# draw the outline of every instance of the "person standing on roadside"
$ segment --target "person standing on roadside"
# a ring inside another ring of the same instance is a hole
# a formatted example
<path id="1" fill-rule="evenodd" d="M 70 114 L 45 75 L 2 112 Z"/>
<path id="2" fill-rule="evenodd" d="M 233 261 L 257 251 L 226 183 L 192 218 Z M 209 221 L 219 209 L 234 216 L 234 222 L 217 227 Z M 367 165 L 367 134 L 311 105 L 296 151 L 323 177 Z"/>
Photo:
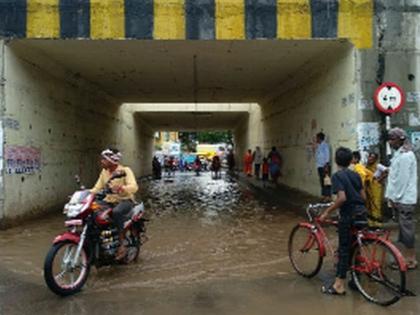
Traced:
<path id="1" fill-rule="evenodd" d="M 379 158 L 378 154 L 374 152 L 369 152 L 366 168 L 373 173 L 373 179 L 371 183 L 371 196 L 370 201 L 367 206 L 369 211 L 369 225 L 371 226 L 382 227 L 383 219 L 382 205 L 383 201 L 383 195 L 384 191 L 383 186 L 383 182 L 387 175 L 387 170 L 385 166 L 379 163 L 378 158 Z"/>
<path id="2" fill-rule="evenodd" d="M 325 182 L 326 173 L 331 174 L 330 165 L 330 150 L 328 145 L 325 140 L 325 133 L 319 132 L 316 136 L 316 144 L 315 155 L 316 165 L 320 182 L 321 190 L 322 202 L 327 202 L 331 201 L 331 190 L 326 187 Z"/>
<path id="3" fill-rule="evenodd" d="M 253 158 L 251 149 L 248 149 L 246 155 L 245 153 L 244 162 L 244 173 L 248 176 L 252 176 L 252 166 Z"/>
<path id="4" fill-rule="evenodd" d="M 273 146 L 267 157 L 269 162 L 270 172 L 271 177 L 274 183 L 277 184 L 278 177 L 281 176 L 281 173 L 282 159 L 280 154 L 275 146 Z"/>
<path id="5" fill-rule="evenodd" d="M 260 177 L 260 171 L 261 165 L 263 161 L 263 155 L 259 146 L 256 146 L 256 148 L 253 154 L 254 170 L 256 178 L 259 179 Z"/>
<path id="6" fill-rule="evenodd" d="M 267 158 L 263 158 L 262 169 L 262 175 L 263 187 L 266 187 L 266 185 L 269 179 L 269 164 Z"/>
<path id="7" fill-rule="evenodd" d="M 400 128 L 392 128 L 388 134 L 388 141 L 392 149 L 395 150 L 390 166 L 385 196 L 396 211 L 399 227 L 399 234 L 398 241 L 405 246 L 404 254 L 407 264 L 408 270 L 416 269 L 418 264 L 415 251 L 415 224 L 414 213 L 417 200 L 417 162 L 410 143 L 404 130 Z"/>
<path id="8" fill-rule="evenodd" d="M 234 172 L 235 164 L 235 159 L 234 154 L 232 149 L 229 149 L 226 159 L 227 159 L 228 169 L 230 172 Z"/>

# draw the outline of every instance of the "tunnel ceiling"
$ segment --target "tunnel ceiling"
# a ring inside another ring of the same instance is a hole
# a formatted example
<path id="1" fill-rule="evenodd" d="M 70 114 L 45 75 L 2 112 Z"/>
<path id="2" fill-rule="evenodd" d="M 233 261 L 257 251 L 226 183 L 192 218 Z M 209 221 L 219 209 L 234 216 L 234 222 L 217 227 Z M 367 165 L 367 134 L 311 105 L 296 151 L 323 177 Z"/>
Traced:
<path id="1" fill-rule="evenodd" d="M 158 131 L 162 130 L 173 131 L 177 130 L 182 131 L 218 130 L 230 130 L 235 128 L 241 120 L 248 116 L 248 112 L 171 112 L 141 112 L 136 113 L 137 117 L 146 122 L 153 130 Z"/>
<path id="2" fill-rule="evenodd" d="M 238 41 L 139 41 L 131 40 L 109 41 L 69 40 L 14 40 L 11 45 L 24 47 L 30 57 L 31 49 L 40 51 L 73 72 L 92 82 L 122 102 L 257 102 L 270 93 L 297 71 L 305 71 L 304 65 L 313 58 L 328 49 L 333 49 L 342 43 L 337 41 L 317 40 L 288 41 L 268 40 Z"/>

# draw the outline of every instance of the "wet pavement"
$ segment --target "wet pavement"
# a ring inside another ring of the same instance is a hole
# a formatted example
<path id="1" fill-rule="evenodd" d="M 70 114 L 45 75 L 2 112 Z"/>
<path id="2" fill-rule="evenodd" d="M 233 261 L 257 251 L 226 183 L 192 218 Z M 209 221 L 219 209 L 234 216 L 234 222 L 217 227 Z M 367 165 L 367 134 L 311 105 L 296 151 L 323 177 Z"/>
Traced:
<path id="1" fill-rule="evenodd" d="M 150 239 L 143 247 L 137 263 L 126 266 L 105 267 L 98 270 L 92 269 L 87 283 L 82 292 L 72 297 L 62 298 L 54 295 L 45 285 L 42 274 L 43 261 L 54 236 L 64 230 L 63 222 L 64 216 L 60 214 L 48 216 L 5 231 L 0 231 L 0 314 L 206 314 L 301 314 L 322 315 L 339 313 L 343 315 L 357 313 L 361 315 L 382 314 L 420 314 L 420 297 L 404 298 L 393 306 L 385 308 L 366 302 L 358 293 L 350 292 L 344 297 L 326 296 L 320 293 L 320 285 L 333 274 L 331 262 L 327 261 L 319 276 L 309 280 L 298 276 L 293 270 L 287 257 L 287 241 L 290 230 L 302 217 L 303 209 L 296 206 L 298 197 L 289 193 L 267 188 L 263 194 L 258 187 L 223 174 L 222 179 L 213 180 L 207 172 L 198 177 L 191 173 L 184 173 L 159 181 L 143 181 L 140 195 L 146 206 L 150 220 L 147 233 Z M 408 272 L 408 286 L 412 291 L 420 292 L 420 271 Z"/>

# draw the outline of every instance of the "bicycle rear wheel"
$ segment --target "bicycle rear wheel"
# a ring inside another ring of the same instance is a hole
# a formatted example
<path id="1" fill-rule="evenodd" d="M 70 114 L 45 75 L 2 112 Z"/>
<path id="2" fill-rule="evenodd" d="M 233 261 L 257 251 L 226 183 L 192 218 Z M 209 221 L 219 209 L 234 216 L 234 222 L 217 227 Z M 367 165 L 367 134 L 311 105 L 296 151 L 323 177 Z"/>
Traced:
<path id="1" fill-rule="evenodd" d="M 288 243 L 288 252 L 291 263 L 296 272 L 302 276 L 310 278 L 317 274 L 322 266 L 323 258 L 320 254 L 320 245 L 318 240 L 315 235 L 309 227 L 298 225 L 296 225 L 291 232 Z"/>
<path id="2" fill-rule="evenodd" d="M 362 246 L 357 245 L 354 249 L 351 260 L 351 275 L 358 289 L 367 300 L 383 306 L 387 306 L 395 303 L 401 298 L 402 294 L 405 290 L 406 276 L 404 271 L 402 271 L 402 265 L 393 250 L 383 240 L 362 240 Z"/>

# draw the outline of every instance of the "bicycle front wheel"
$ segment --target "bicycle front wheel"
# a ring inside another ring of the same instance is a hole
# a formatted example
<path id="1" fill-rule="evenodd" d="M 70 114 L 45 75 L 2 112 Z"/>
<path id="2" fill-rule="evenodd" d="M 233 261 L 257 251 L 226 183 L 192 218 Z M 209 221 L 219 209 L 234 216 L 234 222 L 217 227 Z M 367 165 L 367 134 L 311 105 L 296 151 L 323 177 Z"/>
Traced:
<path id="1" fill-rule="evenodd" d="M 308 227 L 296 225 L 291 232 L 290 237 L 289 235 L 288 250 L 289 258 L 293 267 L 298 274 L 308 278 L 312 277 L 318 273 L 322 265 L 323 259 L 320 253 L 320 245 L 318 240 L 312 230 Z"/>
<path id="2" fill-rule="evenodd" d="M 395 303 L 401 298 L 402 294 L 405 290 L 406 277 L 402 264 L 397 257 L 393 249 L 382 240 L 362 240 L 362 246 L 357 245 L 354 249 L 351 260 L 351 275 L 358 289 L 367 300 L 383 306 L 387 306 Z"/>

